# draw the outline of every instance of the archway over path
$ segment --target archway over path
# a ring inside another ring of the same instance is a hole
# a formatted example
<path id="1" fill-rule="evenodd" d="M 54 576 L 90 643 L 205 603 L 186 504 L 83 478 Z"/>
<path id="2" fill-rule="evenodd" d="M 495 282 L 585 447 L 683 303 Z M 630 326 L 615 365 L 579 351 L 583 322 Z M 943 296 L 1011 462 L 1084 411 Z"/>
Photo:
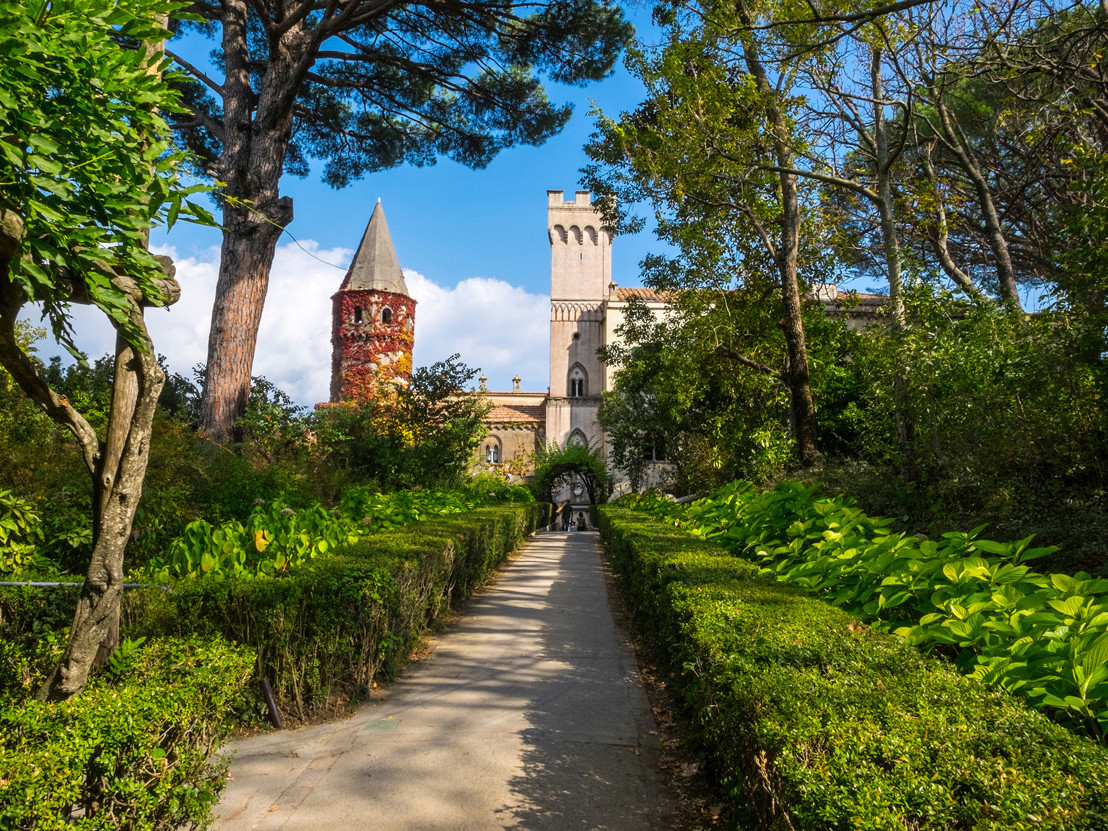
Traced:
<path id="1" fill-rule="evenodd" d="M 571 488 L 578 482 L 583 490 L 579 495 L 583 499 L 587 494 L 587 500 L 591 505 L 605 502 L 611 494 L 611 478 L 598 452 L 584 446 L 572 442 L 563 448 L 552 446 L 540 451 L 536 460 L 535 471 L 531 486 L 538 499 L 555 502 L 557 493 L 567 487 Z"/>

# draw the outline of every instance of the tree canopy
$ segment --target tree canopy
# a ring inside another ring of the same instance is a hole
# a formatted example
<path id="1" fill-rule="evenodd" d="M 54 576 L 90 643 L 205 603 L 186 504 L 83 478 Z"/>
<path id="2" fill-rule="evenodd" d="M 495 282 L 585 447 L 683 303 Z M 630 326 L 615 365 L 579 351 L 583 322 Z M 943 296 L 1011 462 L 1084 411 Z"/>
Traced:
<path id="1" fill-rule="evenodd" d="M 188 111 L 172 122 L 183 140 L 204 159 L 204 169 L 222 182 L 224 245 L 210 336 L 201 424 L 223 438 L 245 406 L 256 337 L 277 239 L 294 214 L 291 199 L 279 193 L 282 174 L 307 175 L 311 158 L 322 161 L 324 180 L 339 187 L 366 174 L 408 163 L 424 166 L 443 156 L 473 167 L 484 167 L 503 147 L 539 143 L 561 130 L 571 110 L 548 99 L 542 79 L 577 85 L 606 76 L 633 32 L 612 0 L 545 0 L 534 4 L 511 0 L 452 0 L 431 4 L 377 0 L 326 2 L 319 0 L 226 0 L 187 4 L 194 19 L 182 21 L 178 28 L 194 37 L 170 52 L 195 82 L 184 87 Z M 185 49 L 198 35 L 217 41 L 214 67 Z"/>

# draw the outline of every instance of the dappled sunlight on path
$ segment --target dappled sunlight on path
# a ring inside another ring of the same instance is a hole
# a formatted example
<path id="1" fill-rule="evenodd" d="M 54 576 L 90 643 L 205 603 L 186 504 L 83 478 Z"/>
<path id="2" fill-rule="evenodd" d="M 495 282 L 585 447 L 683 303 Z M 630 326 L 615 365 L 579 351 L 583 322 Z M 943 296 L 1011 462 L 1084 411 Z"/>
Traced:
<path id="1" fill-rule="evenodd" d="M 220 805 L 217 830 L 370 828 L 381 831 L 428 829 L 667 829 L 671 811 L 658 775 L 653 721 L 630 649 L 613 622 L 595 533 L 538 534 L 455 624 L 434 640 L 432 657 L 414 666 L 384 694 L 347 721 L 240 741 L 230 783 Z"/>

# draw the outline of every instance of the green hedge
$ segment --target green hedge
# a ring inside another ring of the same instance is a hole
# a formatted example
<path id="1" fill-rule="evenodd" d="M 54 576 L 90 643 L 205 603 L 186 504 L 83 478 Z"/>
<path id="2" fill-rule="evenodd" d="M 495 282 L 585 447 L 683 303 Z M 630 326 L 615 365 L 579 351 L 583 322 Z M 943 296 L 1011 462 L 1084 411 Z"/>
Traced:
<path id="1" fill-rule="evenodd" d="M 404 659 L 423 628 L 442 620 L 453 604 L 469 596 L 514 549 L 547 520 L 548 506 L 532 503 L 511 503 L 420 522 L 402 529 L 371 535 L 331 555 L 314 559 L 286 576 L 243 581 L 213 577 L 177 582 L 171 594 L 151 589 L 127 595 L 125 629 L 129 634 L 218 635 L 253 648 L 257 654 L 256 676 L 270 679 L 281 713 L 305 720 L 333 705 L 336 693 L 355 699 L 362 696 L 379 673 L 391 674 Z"/>
<path id="2" fill-rule="evenodd" d="M 99 674 L 79 696 L 60 703 L 47 703 L 31 698 L 0 707 L 0 828 L 25 831 L 115 829 L 170 831 L 197 823 L 203 826 L 226 778 L 220 766 L 209 764 L 209 757 L 229 731 L 254 661 L 251 651 L 215 640 L 204 642 L 164 639 L 118 653 L 109 671 Z"/>
<path id="3" fill-rule="evenodd" d="M 726 555 L 717 547 L 623 508 L 605 507 L 599 516 L 602 538 L 639 621 L 667 656 L 692 726 L 724 791 L 731 797 L 735 820 L 786 829 L 1108 829 L 1108 752 L 1058 726 L 1001 692 L 991 691 L 893 637 L 858 625 L 848 614 L 759 574 L 756 566 Z"/>

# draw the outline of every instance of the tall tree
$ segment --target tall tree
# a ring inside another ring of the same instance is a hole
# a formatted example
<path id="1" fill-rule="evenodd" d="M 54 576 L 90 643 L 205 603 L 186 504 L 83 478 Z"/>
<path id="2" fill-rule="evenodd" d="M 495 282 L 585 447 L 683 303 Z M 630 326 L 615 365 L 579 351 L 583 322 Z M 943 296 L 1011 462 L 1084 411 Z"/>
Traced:
<path id="1" fill-rule="evenodd" d="M 648 100 L 618 121 L 600 118 L 598 134 L 586 150 L 596 163 L 586 171 L 589 186 L 607 196 L 600 204 L 611 213 L 616 195 L 624 205 L 646 200 L 653 205 L 660 220 L 660 233 L 696 257 L 731 249 L 740 266 L 727 278 L 757 291 L 764 287 L 766 274 L 773 277 L 769 295 L 777 303 L 786 356 L 782 367 L 772 367 L 721 344 L 724 353 L 752 370 L 778 376 L 789 388 L 790 416 L 798 461 L 806 466 L 818 457 L 816 422 L 801 304 L 801 228 L 805 221 L 802 184 L 796 172 L 797 114 L 794 67 L 776 61 L 775 41 L 755 24 L 764 12 L 757 0 L 726 3 L 709 0 L 698 5 L 664 4 L 661 16 L 668 26 L 665 46 L 655 54 L 637 53 L 633 65 L 648 88 Z"/>
<path id="2" fill-rule="evenodd" d="M 159 42 L 166 34 L 165 16 L 181 5 L 170 0 L 40 0 L 29 3 L 0 2 L 0 41 L 11 62 L 0 78 L 0 233 L 0 361 L 26 394 L 77 439 L 93 488 L 93 551 L 65 652 L 41 693 L 49 698 L 65 698 L 80 690 L 118 619 L 122 591 L 124 554 L 145 477 L 153 415 L 166 376 L 158 364 L 143 319 L 143 306 L 170 304 L 180 294 L 170 264 L 145 250 L 148 227 L 180 211 L 187 190 L 178 178 L 182 155 L 171 151 L 170 128 L 158 113 L 176 108 L 177 96 L 161 76 L 162 54 L 135 41 Z M 28 302 L 41 302 L 57 336 L 76 354 L 67 304 L 81 302 L 98 306 L 118 333 L 111 411 L 103 437 L 65 396 L 54 390 L 21 345 L 16 326 L 17 316 Z"/>
<path id="3" fill-rule="evenodd" d="M 191 113 L 174 123 L 192 147 L 206 156 L 209 172 L 223 182 L 223 245 L 209 340 L 201 425 L 219 439 L 227 436 L 246 403 L 257 333 L 277 241 L 293 217 L 292 199 L 279 193 L 282 173 L 306 174 L 309 156 L 325 160 L 324 179 L 339 187 L 367 173 L 406 163 L 431 164 L 440 154 L 472 167 L 484 167 L 501 149 L 520 143 L 539 144 L 563 127 L 571 111 L 548 100 L 539 76 L 577 85 L 606 76 L 633 31 L 612 0 L 445 0 L 431 4 L 406 0 L 198 0 L 187 7 L 200 21 L 184 25 L 219 41 L 213 72 L 178 51 L 173 56 L 199 83 L 187 95 Z"/>

